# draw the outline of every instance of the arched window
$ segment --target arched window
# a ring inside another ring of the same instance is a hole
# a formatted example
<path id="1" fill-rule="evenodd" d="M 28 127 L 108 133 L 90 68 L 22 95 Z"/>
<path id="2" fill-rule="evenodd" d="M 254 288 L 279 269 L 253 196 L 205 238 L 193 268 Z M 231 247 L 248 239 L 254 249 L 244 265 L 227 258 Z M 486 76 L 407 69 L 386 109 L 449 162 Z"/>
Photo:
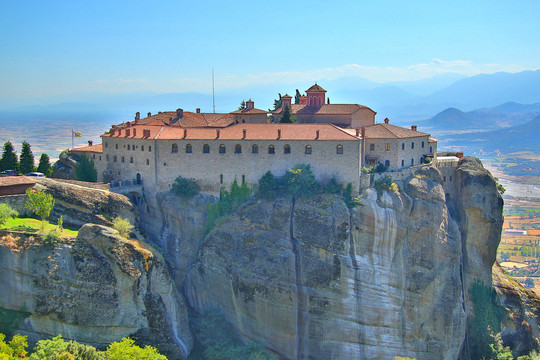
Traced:
<path id="1" fill-rule="evenodd" d="M 336 149 L 336 153 L 339 154 L 343 154 L 343 146 L 341 145 L 337 145 Z"/>
<path id="2" fill-rule="evenodd" d="M 268 153 L 271 154 L 275 154 L 275 147 L 272 145 L 270 145 L 268 149 Z"/>
<path id="3" fill-rule="evenodd" d="M 144 151 L 144 145 L 141 145 L 141 151 Z"/>
<path id="4" fill-rule="evenodd" d="M 401 166 L 404 167 L 404 161 L 402 158 L 401 162 Z"/>
<path id="5" fill-rule="evenodd" d="M 385 165 L 387 168 L 390 167 L 390 161 L 389 160 L 385 160 Z"/>
<path id="6" fill-rule="evenodd" d="M 305 148 L 305 154 L 310 154 L 312 153 L 312 149 L 311 145 L 306 145 Z"/>
<path id="7" fill-rule="evenodd" d="M 204 144 L 203 147 L 203 153 L 210 153 L 210 148 L 208 144 Z"/>
<path id="8" fill-rule="evenodd" d="M 171 152 L 174 153 L 178 153 L 178 145 L 176 144 L 172 144 L 172 147 Z"/>
<path id="9" fill-rule="evenodd" d="M 290 144 L 289 146 L 288 144 L 284 146 L 284 154 L 290 154 L 291 152 Z"/>
<path id="10" fill-rule="evenodd" d="M 242 151 L 241 146 L 240 144 L 236 144 L 235 147 L 235 152 L 236 154 L 240 154 Z"/>
<path id="11" fill-rule="evenodd" d="M 252 144 L 252 152 L 253 154 L 257 154 L 258 152 L 258 147 L 255 143 L 253 146 Z"/>
<path id="12" fill-rule="evenodd" d="M 186 153 L 192 153 L 192 146 L 191 144 L 187 144 L 185 150 Z"/>
<path id="13" fill-rule="evenodd" d="M 224 144 L 221 144 L 219 148 L 219 153 L 223 154 L 226 153 L 226 148 Z"/>
<path id="14" fill-rule="evenodd" d="M 123 155 L 121 158 L 121 162 L 124 163 L 125 162 L 125 158 Z"/>
<path id="15" fill-rule="evenodd" d="M 411 149 L 414 149 L 414 142 L 412 142 L 411 145 Z"/>
<path id="16" fill-rule="evenodd" d="M 390 145 L 391 144 L 387 143 L 385 145 L 385 150 L 388 151 L 390 150 Z"/>
<path id="17" fill-rule="evenodd" d="M 375 149 L 375 144 L 370 144 L 370 151 L 374 151 Z"/>
<path id="18" fill-rule="evenodd" d="M 148 151 L 151 152 L 152 151 L 152 147 L 150 146 L 148 146 Z"/>
<path id="19" fill-rule="evenodd" d="M 402 150 L 404 150 L 405 146 L 404 142 L 403 144 L 402 142 Z"/>

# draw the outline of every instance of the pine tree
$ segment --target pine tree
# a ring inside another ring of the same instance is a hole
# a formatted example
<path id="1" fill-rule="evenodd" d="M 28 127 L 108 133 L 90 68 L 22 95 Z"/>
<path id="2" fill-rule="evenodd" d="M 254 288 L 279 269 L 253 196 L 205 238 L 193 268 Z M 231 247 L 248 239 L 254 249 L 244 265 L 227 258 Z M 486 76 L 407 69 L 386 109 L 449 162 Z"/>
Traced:
<path id="1" fill-rule="evenodd" d="M 91 182 L 97 182 L 97 172 L 95 168 L 93 159 L 89 158 L 85 155 L 82 155 L 78 165 L 75 170 L 76 170 L 76 176 L 77 180 Z"/>
<path id="2" fill-rule="evenodd" d="M 35 171 L 34 162 L 34 157 L 31 150 L 29 142 L 23 141 L 21 151 L 19 168 L 21 173 L 25 174 L 31 172 Z"/>
<path id="3" fill-rule="evenodd" d="M 42 173 L 46 175 L 46 176 L 50 176 L 52 173 L 52 168 L 50 163 L 50 159 L 48 155 L 44 153 L 43 152 L 39 160 L 39 164 L 37 170 L 37 171 Z"/>
<path id="4" fill-rule="evenodd" d="M 245 100 L 242 100 L 240 106 L 239 105 L 238 110 L 242 110 L 246 109 L 246 104 Z"/>
<path id="5" fill-rule="evenodd" d="M 18 171 L 19 166 L 17 156 L 14 150 L 13 146 L 10 141 L 8 141 L 4 144 L 4 148 L 3 152 L 2 157 L 0 160 L 0 171 L 7 170 L 13 170 Z"/>
<path id="6" fill-rule="evenodd" d="M 296 89 L 295 100 L 294 104 L 295 103 L 296 104 L 300 104 L 300 99 L 301 95 L 298 89 Z"/>
<path id="7" fill-rule="evenodd" d="M 282 117 L 279 119 L 279 123 L 294 123 L 296 122 L 293 115 L 291 113 L 289 106 L 285 106 L 284 108 Z"/>

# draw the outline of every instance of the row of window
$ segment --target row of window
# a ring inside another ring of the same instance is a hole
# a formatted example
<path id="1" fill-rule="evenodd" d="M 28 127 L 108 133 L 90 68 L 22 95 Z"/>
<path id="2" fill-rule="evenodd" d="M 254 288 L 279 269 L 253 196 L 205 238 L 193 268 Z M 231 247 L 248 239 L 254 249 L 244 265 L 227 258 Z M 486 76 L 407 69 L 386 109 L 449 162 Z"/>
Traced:
<path id="1" fill-rule="evenodd" d="M 136 150 L 136 145 L 132 145 L 128 144 L 127 146 L 127 150 Z M 152 148 L 150 144 L 148 147 L 148 151 L 151 152 L 152 150 Z M 141 145 L 141 151 L 145 151 L 145 149 L 144 145 Z M 106 142 L 104 144 L 106 149 L 107 147 L 108 149 L 108 143 Z M 115 144 L 115 149 L 117 149 L 119 148 L 118 144 Z M 124 147 L 126 147 L 125 144 Z"/>
<path id="2" fill-rule="evenodd" d="M 375 151 L 375 144 L 371 143 L 373 144 L 370 144 L 370 151 Z M 385 150 L 388 151 L 390 150 L 390 143 L 386 143 L 385 146 Z M 425 148 L 425 143 L 423 140 L 421 143 L 421 147 L 424 148 Z M 402 143 L 401 145 L 402 150 L 406 149 L 405 148 L 405 143 Z M 412 142 L 411 145 L 411 149 L 414 149 L 414 142 Z M 431 149 L 432 149 L 430 146 L 430 152 L 432 152 Z"/>
<path id="3" fill-rule="evenodd" d="M 236 144 L 234 149 L 234 153 L 238 154 L 242 153 L 242 145 Z M 218 147 L 218 152 L 223 154 L 226 153 L 226 147 L 223 143 Z M 284 145 L 283 150 L 284 154 L 291 154 L 291 149 L 290 145 Z M 193 148 L 191 144 L 187 144 L 185 147 L 185 153 L 193 153 Z M 275 154 L 276 149 L 274 145 L 269 145 L 268 150 L 268 154 Z M 312 154 L 312 145 L 306 145 L 304 150 L 306 154 Z M 343 154 L 343 145 L 336 145 L 336 154 Z M 252 153 L 255 154 L 259 153 L 259 149 L 258 145 L 252 145 L 251 150 Z M 171 148 L 171 153 L 178 153 L 179 149 L 177 144 L 173 144 Z M 202 151 L 204 153 L 210 153 L 210 146 L 204 143 Z"/>

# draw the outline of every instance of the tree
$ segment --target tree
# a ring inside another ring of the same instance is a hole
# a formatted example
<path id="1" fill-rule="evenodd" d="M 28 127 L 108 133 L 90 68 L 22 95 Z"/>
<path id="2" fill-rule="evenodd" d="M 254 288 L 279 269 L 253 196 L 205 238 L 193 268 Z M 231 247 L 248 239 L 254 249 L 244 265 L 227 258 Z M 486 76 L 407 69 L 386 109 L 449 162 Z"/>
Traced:
<path id="1" fill-rule="evenodd" d="M 279 123 L 294 123 L 296 122 L 294 117 L 291 112 L 289 106 L 286 105 L 284 108 L 283 113 L 280 119 L 279 118 Z"/>
<path id="2" fill-rule="evenodd" d="M 47 176 L 51 176 L 53 171 L 52 167 L 50 163 L 50 159 L 48 155 L 42 152 L 39 162 L 38 166 L 37 171 L 42 173 L 46 175 Z"/>
<path id="3" fill-rule="evenodd" d="M 124 338 L 119 342 L 115 342 L 110 344 L 106 351 L 106 356 L 107 360 L 153 360 L 167 360 L 167 358 L 159 353 L 156 348 L 148 345 L 146 347 L 142 348 L 134 344 L 134 340 L 130 338 Z"/>
<path id="4" fill-rule="evenodd" d="M 238 106 L 238 110 L 242 110 L 246 109 L 246 101 L 244 100 L 242 100 L 239 107 Z"/>
<path id="5" fill-rule="evenodd" d="M 82 155 L 79 163 L 76 168 L 76 176 L 77 180 L 91 182 L 97 182 L 97 171 L 94 166 L 94 161 L 85 155 Z"/>
<path id="6" fill-rule="evenodd" d="M 183 178 L 182 176 L 178 176 L 175 181 L 172 185 L 172 189 L 175 194 L 185 200 L 190 199 L 194 196 L 198 194 L 200 190 L 200 186 L 198 184 L 195 179 L 191 179 Z"/>
<path id="7" fill-rule="evenodd" d="M 113 228 L 119 232 L 120 236 L 125 237 L 123 238 L 128 238 L 131 232 L 134 227 L 128 220 L 120 217 L 116 217 L 113 221 Z"/>
<path id="8" fill-rule="evenodd" d="M 29 188 L 26 190 L 26 194 L 28 197 L 28 201 L 25 202 L 25 207 L 32 211 L 34 213 L 41 218 L 42 222 L 42 231 L 45 225 L 45 221 L 50 215 L 55 203 L 53 196 L 42 191 L 38 189 Z"/>
<path id="9" fill-rule="evenodd" d="M 1 205 L 0 203 L 0 226 L 4 225 L 7 219 L 12 218 L 14 218 L 18 216 L 18 212 L 16 210 L 12 209 L 10 205 L 6 203 L 2 203 Z"/>
<path id="10" fill-rule="evenodd" d="M 312 172 L 309 164 L 300 164 L 291 169 L 289 169 L 283 177 L 283 182 L 287 193 L 297 198 L 308 198 L 320 191 L 320 185 Z"/>
<path id="11" fill-rule="evenodd" d="M 2 157 L 0 160 L 0 171 L 7 170 L 13 170 L 18 171 L 19 166 L 17 156 L 14 150 L 13 146 L 10 141 L 6 141 L 8 142 L 4 143 L 4 148 L 3 152 Z"/>
<path id="12" fill-rule="evenodd" d="M 300 99 L 301 95 L 298 89 L 296 89 L 295 98 L 295 99 L 294 103 L 296 104 L 300 104 Z"/>
<path id="13" fill-rule="evenodd" d="M 19 169 L 21 173 L 25 174 L 31 172 L 35 171 L 34 162 L 34 157 L 29 143 L 23 140 L 20 158 Z"/>
<path id="14" fill-rule="evenodd" d="M 271 171 L 267 171 L 259 180 L 257 190 L 257 196 L 270 201 L 274 200 L 280 188 L 280 185 L 278 180 L 274 178 L 274 176 Z"/>
<path id="15" fill-rule="evenodd" d="M 18 334 L 13 336 L 12 340 L 8 343 L 5 342 L 5 335 L 0 332 L 0 359 L 4 359 L 8 360 L 21 358 L 25 358 L 27 354 L 26 348 L 28 347 L 27 336 L 23 336 Z"/>

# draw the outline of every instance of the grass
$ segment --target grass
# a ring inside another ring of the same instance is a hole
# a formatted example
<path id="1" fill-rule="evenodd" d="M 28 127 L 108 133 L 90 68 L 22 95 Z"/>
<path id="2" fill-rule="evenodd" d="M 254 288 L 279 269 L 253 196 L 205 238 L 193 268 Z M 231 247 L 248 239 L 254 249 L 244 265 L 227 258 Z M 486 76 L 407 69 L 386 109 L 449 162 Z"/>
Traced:
<path id="1" fill-rule="evenodd" d="M 13 219 L 7 219 L 6 223 L 0 228 L 0 229 L 4 230 L 13 231 L 18 231 L 30 233 L 40 233 L 42 224 L 40 220 L 35 219 L 31 218 L 17 218 Z M 64 228 L 60 235 L 61 237 L 65 237 L 72 238 L 77 237 L 79 231 L 76 231 Z M 45 225 L 44 233 L 47 233 L 56 229 L 58 225 L 52 224 L 47 221 L 46 220 Z"/>

